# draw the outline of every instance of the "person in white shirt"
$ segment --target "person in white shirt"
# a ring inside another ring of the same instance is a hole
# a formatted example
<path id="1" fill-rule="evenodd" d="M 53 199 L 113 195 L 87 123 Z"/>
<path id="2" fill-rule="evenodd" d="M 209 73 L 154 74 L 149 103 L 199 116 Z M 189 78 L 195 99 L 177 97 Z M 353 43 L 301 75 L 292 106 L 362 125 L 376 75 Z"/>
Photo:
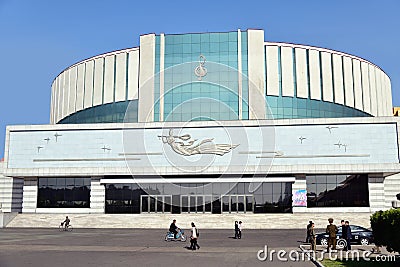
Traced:
<path id="1" fill-rule="evenodd" d="M 191 242 L 190 249 L 192 250 L 196 250 L 197 247 L 199 249 L 200 247 L 197 242 L 199 236 L 199 232 L 194 223 L 192 221 L 191 225 L 192 227 L 190 241 Z"/>
<path id="2" fill-rule="evenodd" d="M 238 239 L 241 239 L 242 235 L 242 230 L 243 228 L 242 221 L 239 221 L 238 228 Z"/>

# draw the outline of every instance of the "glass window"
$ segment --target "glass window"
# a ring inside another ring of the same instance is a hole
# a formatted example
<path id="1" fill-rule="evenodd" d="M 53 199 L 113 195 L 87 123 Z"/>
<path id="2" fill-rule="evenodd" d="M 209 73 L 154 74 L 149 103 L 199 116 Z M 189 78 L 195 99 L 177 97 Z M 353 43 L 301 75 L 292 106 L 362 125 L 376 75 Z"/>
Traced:
<path id="1" fill-rule="evenodd" d="M 38 194 L 38 199 L 37 208 L 90 208 L 90 181 L 87 185 L 87 179 L 83 178 L 39 178 L 38 185 L 39 183 Z"/>
<path id="2" fill-rule="evenodd" d="M 369 207 L 368 178 L 367 174 L 357 174 L 355 175 L 341 175 L 311 176 L 307 176 L 307 203 L 308 207 Z"/>

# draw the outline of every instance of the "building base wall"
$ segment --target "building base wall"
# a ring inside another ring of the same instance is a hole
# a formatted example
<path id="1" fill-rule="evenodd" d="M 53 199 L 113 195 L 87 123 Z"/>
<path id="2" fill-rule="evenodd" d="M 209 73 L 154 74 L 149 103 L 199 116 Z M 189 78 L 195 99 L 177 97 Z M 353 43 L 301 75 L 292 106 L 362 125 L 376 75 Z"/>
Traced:
<path id="1" fill-rule="evenodd" d="M 10 228 L 19 227 L 30 228 L 28 227 L 51 228 L 57 228 L 60 222 L 64 220 L 65 216 L 69 216 L 74 229 L 81 228 L 146 228 L 163 229 L 167 230 L 173 219 L 177 219 L 177 225 L 186 230 L 190 228 L 190 223 L 193 222 L 201 229 L 233 229 L 235 221 L 239 220 L 243 221 L 244 229 L 305 229 L 310 220 L 314 222 L 317 229 L 325 229 L 328 223 L 328 218 L 333 218 L 335 224 L 340 224 L 340 220 L 349 220 L 351 224 L 359 225 L 370 229 L 370 219 L 371 213 L 334 213 L 298 214 L 252 214 L 248 213 L 244 214 L 70 214 L 66 213 L 62 214 L 57 213 L 45 214 L 38 213 L 34 214 L 19 214 L 6 226 Z"/>

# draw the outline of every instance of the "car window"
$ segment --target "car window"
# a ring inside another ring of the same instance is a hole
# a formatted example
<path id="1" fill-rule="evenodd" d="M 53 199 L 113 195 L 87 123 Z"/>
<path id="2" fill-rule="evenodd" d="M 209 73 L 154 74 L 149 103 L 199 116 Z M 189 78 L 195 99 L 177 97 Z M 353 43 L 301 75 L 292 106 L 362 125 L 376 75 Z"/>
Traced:
<path id="1" fill-rule="evenodd" d="M 351 225 L 350 226 L 351 230 L 354 231 L 364 231 L 365 229 L 359 226 Z"/>

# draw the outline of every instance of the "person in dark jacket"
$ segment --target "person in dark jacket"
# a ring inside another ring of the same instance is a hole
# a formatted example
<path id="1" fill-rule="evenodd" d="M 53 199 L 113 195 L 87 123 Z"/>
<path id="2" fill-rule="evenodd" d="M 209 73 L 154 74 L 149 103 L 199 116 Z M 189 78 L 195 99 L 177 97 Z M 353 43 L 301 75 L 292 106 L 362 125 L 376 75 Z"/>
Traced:
<path id="1" fill-rule="evenodd" d="M 352 234 L 351 229 L 349 223 L 349 221 L 346 221 L 345 224 L 347 230 L 346 231 L 346 235 L 347 249 L 345 250 L 351 250 L 351 246 Z"/>
<path id="2" fill-rule="evenodd" d="M 314 223 L 312 223 L 310 228 L 309 231 L 309 236 L 310 234 L 309 238 L 310 240 L 309 239 L 311 246 L 310 244 L 310 249 L 314 251 L 315 253 L 316 249 L 316 237 L 314 227 L 315 227 Z"/>
<path id="3" fill-rule="evenodd" d="M 238 221 L 235 221 L 235 233 L 234 238 L 237 239 L 238 239 L 239 229 L 238 225 Z"/>
<path id="4" fill-rule="evenodd" d="M 308 223 L 307 228 L 306 239 L 305 243 L 309 243 L 311 242 L 310 239 L 310 229 L 313 223 L 312 221 L 309 221 L 309 225 Z"/>
<path id="5" fill-rule="evenodd" d="M 176 225 L 176 220 L 174 219 L 169 228 L 169 232 L 170 232 L 174 233 L 174 237 L 175 239 L 178 232 L 177 229 L 178 227 Z"/>
<path id="6" fill-rule="evenodd" d="M 347 241 L 347 231 L 349 227 L 347 226 L 349 225 L 346 225 L 344 220 L 341 220 L 341 235 L 340 237 L 345 240 Z M 348 249 L 345 247 L 342 249 L 345 251 Z"/>

